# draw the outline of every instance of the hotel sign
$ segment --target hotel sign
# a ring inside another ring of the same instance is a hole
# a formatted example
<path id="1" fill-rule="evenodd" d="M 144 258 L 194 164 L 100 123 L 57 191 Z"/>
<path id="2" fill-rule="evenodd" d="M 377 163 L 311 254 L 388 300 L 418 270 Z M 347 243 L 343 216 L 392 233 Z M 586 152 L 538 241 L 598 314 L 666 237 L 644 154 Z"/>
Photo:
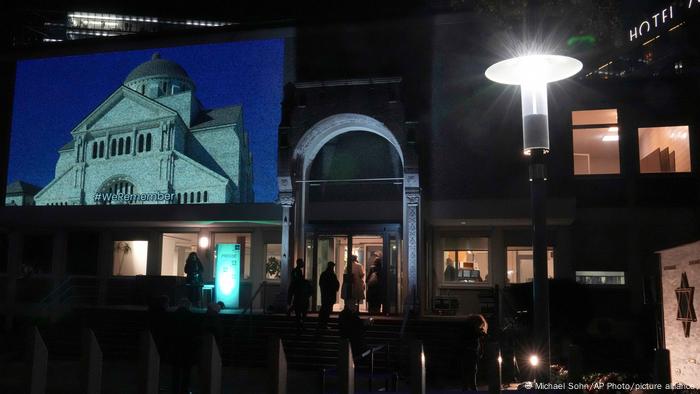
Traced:
<path id="1" fill-rule="evenodd" d="M 659 29 L 672 23 L 680 16 L 679 13 L 682 12 L 684 7 L 669 5 L 669 6 L 660 10 L 647 18 L 640 23 L 629 30 L 629 41 L 632 42 L 638 39 L 646 39 Z M 688 2 L 686 9 L 700 8 L 700 0 L 683 0 Z"/>

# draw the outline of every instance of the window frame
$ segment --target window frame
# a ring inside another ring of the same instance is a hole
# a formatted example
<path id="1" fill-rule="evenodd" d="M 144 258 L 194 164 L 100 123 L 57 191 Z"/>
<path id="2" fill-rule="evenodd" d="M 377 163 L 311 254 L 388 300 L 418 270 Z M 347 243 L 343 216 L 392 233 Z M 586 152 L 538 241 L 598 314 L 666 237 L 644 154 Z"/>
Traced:
<path id="1" fill-rule="evenodd" d="M 623 142 L 625 137 L 623 132 L 621 111 L 619 104 L 608 103 L 610 104 L 596 107 L 572 108 L 569 112 L 568 122 L 571 138 L 571 153 L 570 157 L 571 163 L 571 174 L 576 179 L 590 179 L 594 180 L 599 179 L 618 179 L 624 176 L 625 172 L 623 162 L 624 157 Z M 618 173 L 596 174 L 576 174 L 575 171 L 573 159 L 575 153 L 574 148 L 574 130 L 579 129 L 589 129 L 604 128 L 607 127 L 618 127 L 617 134 L 619 138 L 617 142 L 619 171 Z M 574 125 L 573 118 L 573 113 L 583 111 L 592 111 L 609 110 L 614 109 L 617 114 L 617 124 L 606 124 L 602 123 L 598 124 Z"/>
<path id="2" fill-rule="evenodd" d="M 669 177 L 682 178 L 689 178 L 694 176 L 698 167 L 694 163 L 696 159 L 693 154 L 694 150 L 694 139 L 693 135 L 695 128 L 690 120 L 685 121 L 670 121 L 638 122 L 635 126 L 635 145 L 634 149 L 635 157 L 635 171 L 637 176 L 650 179 L 657 178 L 665 178 Z M 645 128 L 679 127 L 688 126 L 688 146 L 690 158 L 690 171 L 686 172 L 657 172 L 641 173 L 641 160 L 639 156 L 640 152 L 639 129 Z"/>
<path id="3" fill-rule="evenodd" d="M 487 231 L 475 231 L 440 231 L 436 232 L 434 240 L 435 244 L 433 255 L 438 261 L 433 261 L 431 270 L 435 271 L 436 262 L 441 268 L 437 281 L 432 281 L 437 284 L 437 288 L 452 289 L 469 289 L 488 288 L 493 287 L 495 282 L 492 274 L 493 270 L 493 255 L 492 234 Z M 453 249 L 442 249 L 442 240 L 449 238 L 485 238 L 487 243 L 487 247 L 486 251 L 488 255 L 487 260 L 488 272 L 482 276 L 483 282 L 462 282 L 458 281 L 452 282 L 448 282 L 444 281 L 444 252 L 455 250 Z"/>
<path id="4" fill-rule="evenodd" d="M 515 284 L 533 283 L 531 282 L 508 282 L 508 255 L 509 249 L 522 250 L 528 250 L 533 251 L 533 245 L 511 244 L 505 244 L 504 247 L 506 254 L 505 260 L 504 281 L 504 285 L 507 286 Z M 555 245 L 551 245 L 547 244 L 547 252 L 552 251 L 552 277 L 547 279 L 556 279 L 556 250 Z M 533 257 L 533 266 L 534 264 L 534 255 Z M 534 274 L 534 265 L 533 267 L 533 276 Z"/>

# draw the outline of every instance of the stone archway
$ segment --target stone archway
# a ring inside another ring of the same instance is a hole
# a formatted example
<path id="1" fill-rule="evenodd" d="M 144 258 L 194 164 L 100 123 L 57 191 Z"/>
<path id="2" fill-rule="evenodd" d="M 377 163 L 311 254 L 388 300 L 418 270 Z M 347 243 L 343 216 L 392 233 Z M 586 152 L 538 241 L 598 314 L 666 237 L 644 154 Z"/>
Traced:
<path id="1" fill-rule="evenodd" d="M 311 165 L 314 159 L 325 144 L 344 133 L 362 131 L 373 133 L 387 140 L 395 149 L 401 161 L 403 169 L 402 222 L 403 234 L 403 256 L 406 266 L 406 293 L 412 296 L 410 303 L 418 306 L 418 275 L 420 200 L 418 165 L 414 148 L 408 144 L 404 130 L 391 130 L 385 124 L 370 116 L 354 113 L 342 113 L 325 117 L 303 132 L 295 144 L 289 147 L 289 156 L 285 158 L 280 157 L 280 170 L 287 168 L 278 173 L 279 201 L 283 208 L 282 229 L 282 289 L 286 288 L 289 280 L 288 273 L 293 256 L 303 256 L 303 231 L 305 223 L 305 188 L 298 186 L 308 180 Z"/>

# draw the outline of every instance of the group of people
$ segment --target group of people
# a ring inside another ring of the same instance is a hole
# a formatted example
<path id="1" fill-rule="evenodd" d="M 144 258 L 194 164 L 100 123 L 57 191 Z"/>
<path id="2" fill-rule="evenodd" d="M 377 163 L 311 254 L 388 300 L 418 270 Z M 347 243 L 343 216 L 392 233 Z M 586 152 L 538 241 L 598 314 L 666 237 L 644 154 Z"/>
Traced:
<path id="1" fill-rule="evenodd" d="M 381 257 L 376 255 L 366 277 L 364 267 L 359 262 L 357 256 L 352 255 L 348 263 L 348 269 L 344 275 L 341 296 L 345 302 L 345 308 L 355 312 L 359 311 L 360 305 L 366 298 L 369 314 L 381 314 L 384 303 L 384 284 L 381 265 Z M 294 312 L 300 329 L 303 329 L 303 323 L 309 310 L 310 300 L 314 290 L 310 281 L 305 278 L 304 271 L 305 263 L 303 259 L 297 259 L 296 263 L 291 275 L 291 279 L 288 291 L 288 313 Z M 329 261 L 319 279 L 319 287 L 321 295 L 321 306 L 319 312 L 319 328 L 326 328 L 333 308 L 337 301 L 337 294 L 341 287 L 335 271 L 335 262 Z"/>

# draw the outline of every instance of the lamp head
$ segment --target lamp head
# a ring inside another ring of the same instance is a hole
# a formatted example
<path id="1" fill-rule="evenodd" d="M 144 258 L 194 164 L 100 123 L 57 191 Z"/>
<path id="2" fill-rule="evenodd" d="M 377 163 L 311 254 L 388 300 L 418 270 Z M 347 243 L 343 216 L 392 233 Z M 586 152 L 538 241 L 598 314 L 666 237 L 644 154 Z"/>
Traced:
<path id="1" fill-rule="evenodd" d="M 514 85 L 544 84 L 561 80 L 571 77 L 580 71 L 583 67 L 582 63 L 578 60 L 570 57 L 557 55 L 539 54 L 517 57 L 501 61 L 489 67 L 485 73 L 486 77 L 491 80 L 498 83 Z"/>

